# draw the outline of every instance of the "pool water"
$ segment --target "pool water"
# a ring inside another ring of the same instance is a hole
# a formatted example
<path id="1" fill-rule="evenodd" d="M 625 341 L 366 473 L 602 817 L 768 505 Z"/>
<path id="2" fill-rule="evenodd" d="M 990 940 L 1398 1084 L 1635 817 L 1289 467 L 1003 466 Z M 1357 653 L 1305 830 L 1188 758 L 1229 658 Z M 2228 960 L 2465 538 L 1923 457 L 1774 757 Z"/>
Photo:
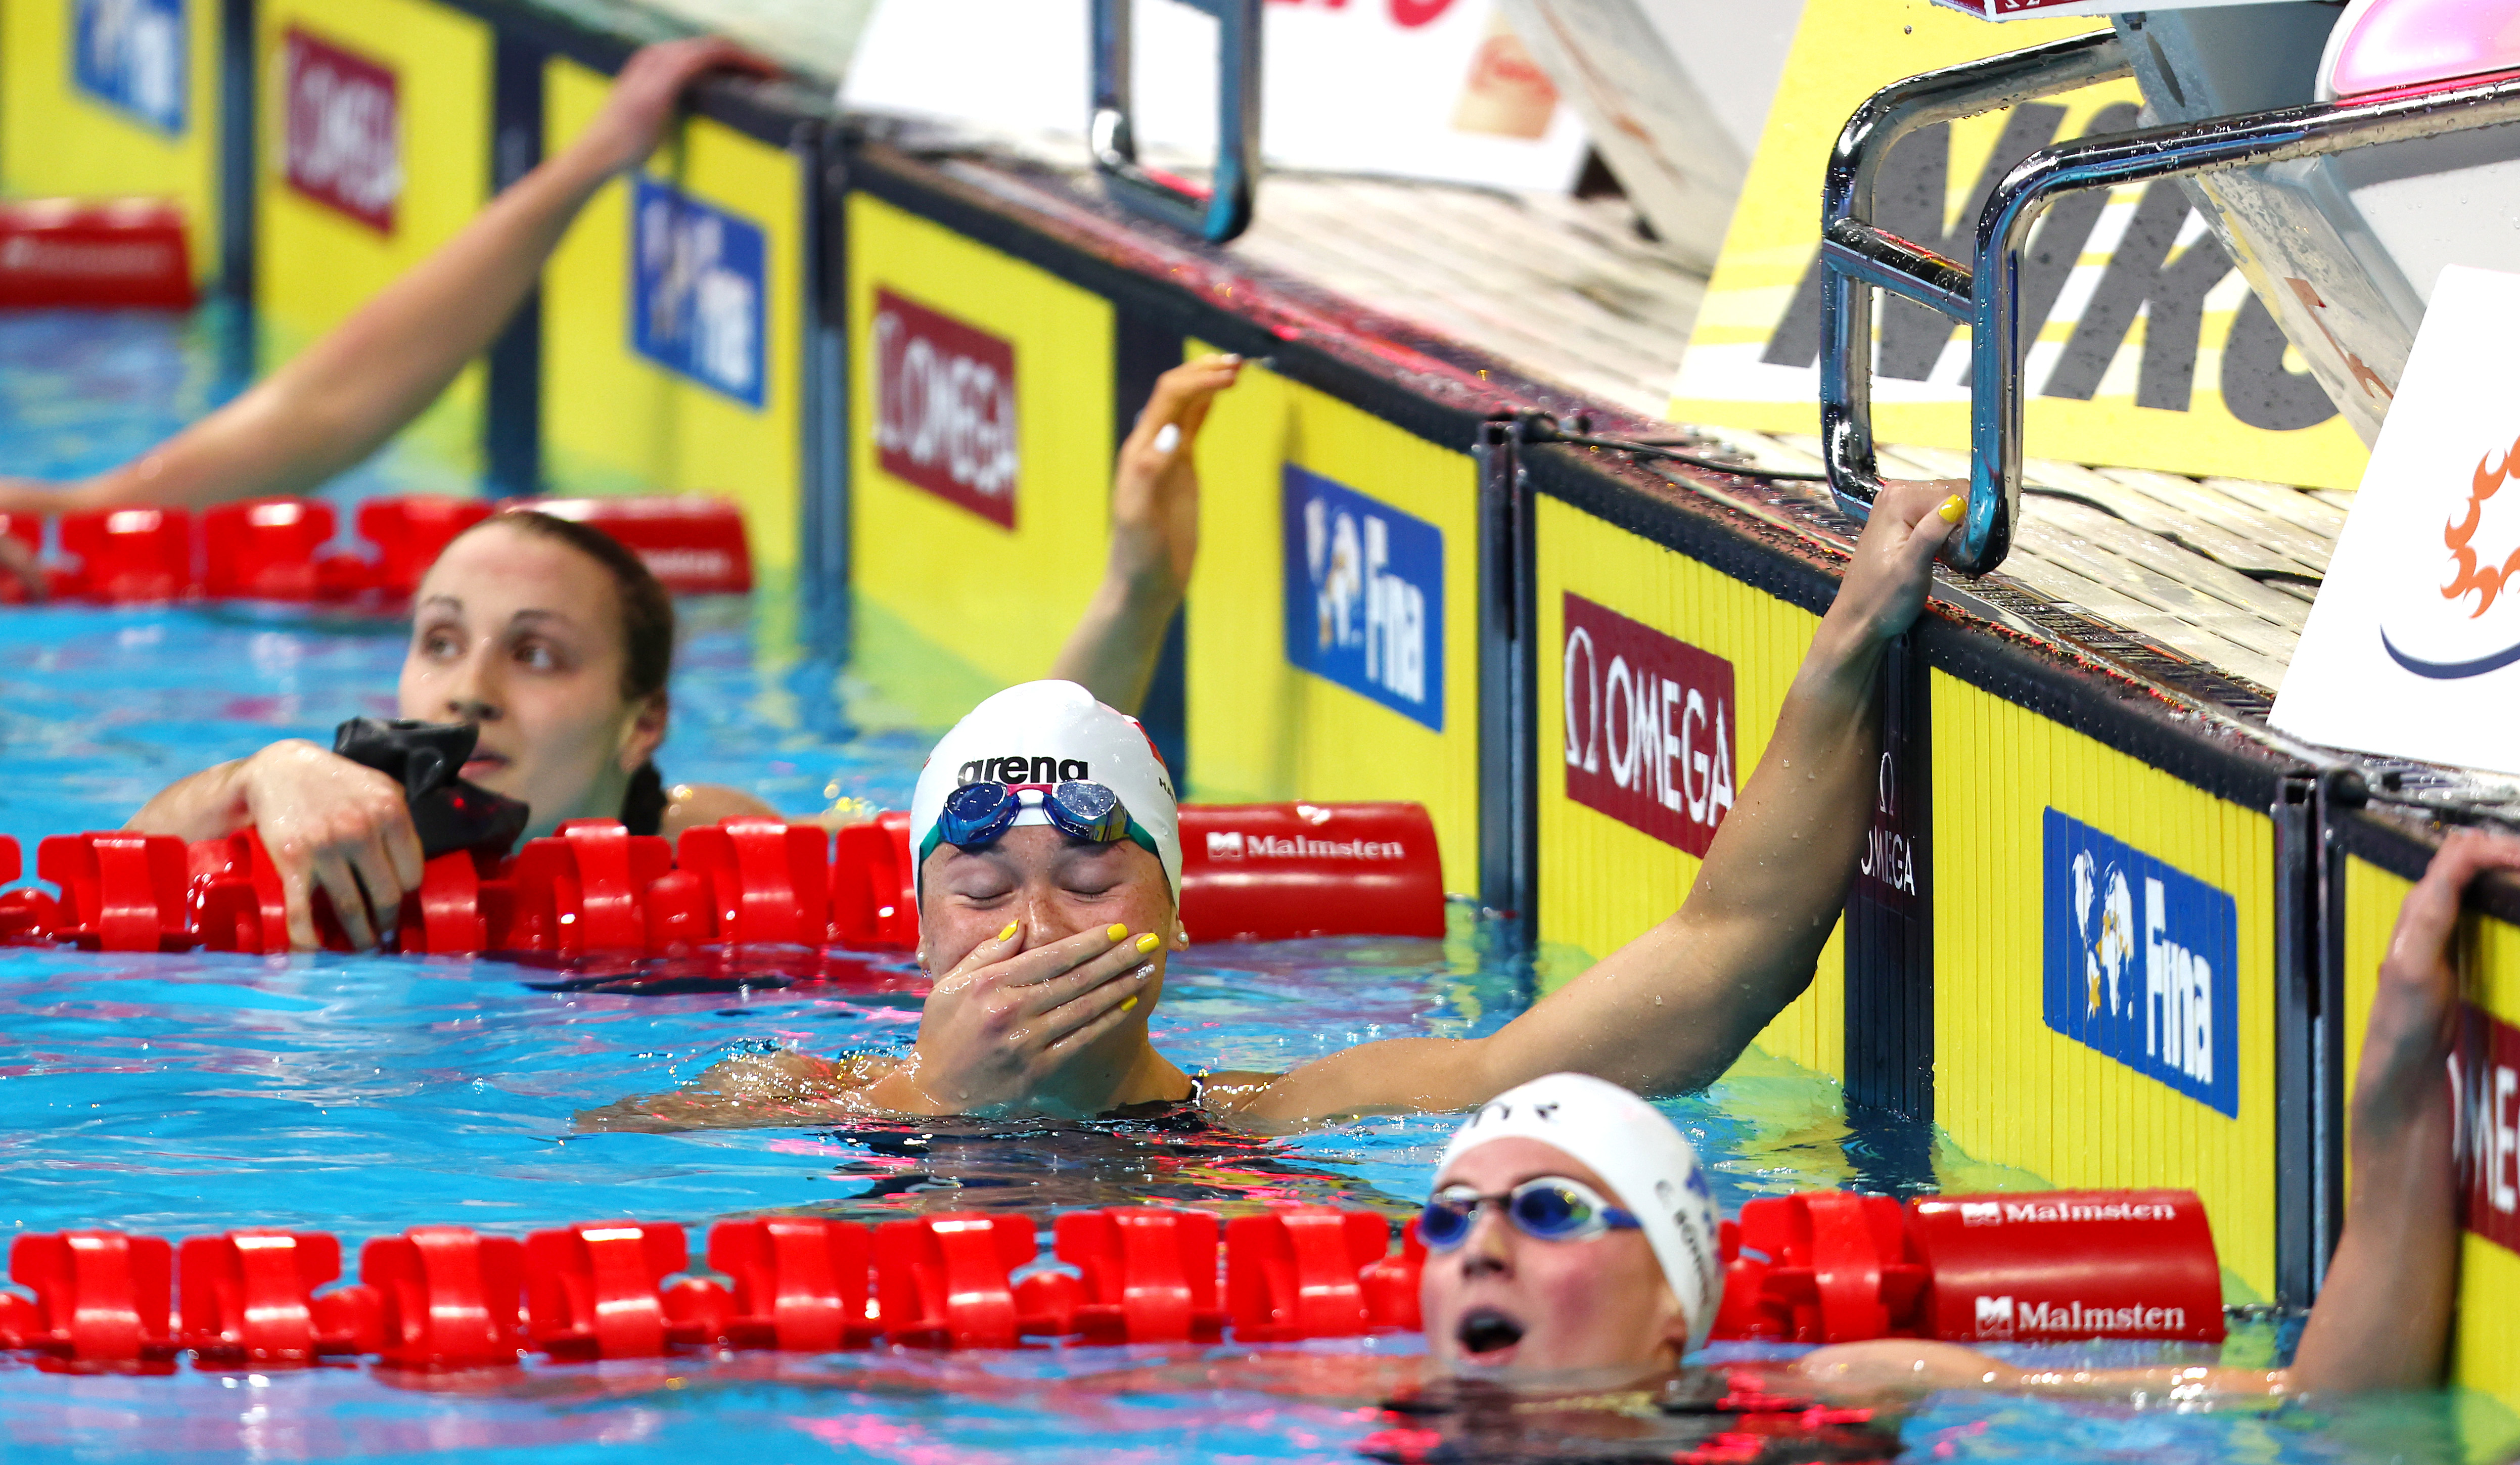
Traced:
<path id="1" fill-rule="evenodd" d="M 924 983 L 896 955 L 788 953 L 654 967 L 647 994 L 588 990 L 587 973 L 496 959 L 112 955 L 20 949 L 0 955 L 0 1232 L 102 1225 L 175 1237 L 253 1224 L 330 1230 L 347 1243 L 423 1222 L 460 1222 L 504 1232 L 624 1216 L 685 1223 L 776 1211 L 863 1219 L 977 1207 L 1048 1219 L 1061 1208 L 1162 1200 L 1236 1212 L 1291 1197 L 1405 1212 L 1424 1188 L 1452 1117 L 1381 1118 L 1272 1137 L 1161 1119 L 1074 1124 L 1028 1120 L 660 1134 L 576 1132 L 576 1112 L 685 1083 L 727 1054 L 775 1043 L 823 1051 L 907 1044 Z M 353 1366 L 257 1374 L 69 1375 L 0 1361 L 0 1458 L 622 1460 L 1346 1460 L 1389 1422 L 1374 1405 L 1418 1343 L 1387 1338 L 1266 1349 L 1036 1348 L 994 1356 L 870 1351 L 819 1357 L 759 1354 L 526 1368 L 422 1380 Z M 27 847 L 42 834 L 113 825 L 166 780 L 286 735 L 326 738 L 338 719 L 389 710 L 401 627 L 267 607 L 39 608 L 0 613 L 0 828 Z M 933 728 L 900 710 L 947 705 L 938 657 L 849 668 L 800 646 L 783 596 L 692 603 L 663 767 L 672 778 L 728 781 L 798 810 L 847 795 L 901 808 Z M 1445 940 L 1346 940 L 1195 948 L 1175 965 L 1154 1037 L 1191 1067 L 1280 1068 L 1376 1037 L 1489 1033 L 1530 1002 L 1545 954 L 1460 908 Z M 2498 1405 L 2461 1394 L 2328 1408 L 2209 1412 L 1949 1394 L 1920 1402 L 1900 1427 L 1910 1459 L 2452 1460 L 2492 1455 L 2519 1433 Z M 0 318 L 0 466 L 82 472 L 130 450 L 118 417 L 171 426 L 215 400 L 205 333 L 137 318 L 76 323 Z M 1832 1085 L 1756 1054 L 1711 1091 L 1665 1105 L 1712 1160 L 1721 1203 L 1813 1186 L 1988 1183 L 1989 1174 L 1915 1127 L 1850 1126 Z M 2204 1358 L 2208 1352 L 2089 1345 L 2008 1351 L 2057 1365 Z M 26 374 L 86 342 L 115 361 L 70 371 L 80 392 L 29 383 Z M 2264 1363 L 2282 1342 L 2273 1322 L 2241 1323 L 2224 1356 Z M 409 481 L 390 452 L 369 480 Z"/>

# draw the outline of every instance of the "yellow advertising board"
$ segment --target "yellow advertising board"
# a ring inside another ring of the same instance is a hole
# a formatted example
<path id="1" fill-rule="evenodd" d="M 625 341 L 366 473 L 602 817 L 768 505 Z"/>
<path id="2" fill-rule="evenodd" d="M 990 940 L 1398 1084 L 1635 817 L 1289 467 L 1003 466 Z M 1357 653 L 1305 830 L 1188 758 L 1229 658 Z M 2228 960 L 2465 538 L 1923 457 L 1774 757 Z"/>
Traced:
<path id="1" fill-rule="evenodd" d="M 547 486 L 562 494 L 694 492 L 725 497 L 742 506 L 755 565 L 768 576 L 784 575 L 797 565 L 801 516 L 802 190 L 796 156 L 710 118 L 684 120 L 638 173 L 608 182 L 592 198 L 551 257 L 542 288 L 543 434 Z M 590 123 L 609 96 L 610 78 L 562 57 L 545 69 L 545 127 L 550 150 L 564 148 Z M 705 268 L 691 266 L 705 250 L 682 240 L 703 233 L 718 251 Z M 711 300 L 732 300 L 731 323 L 711 328 Z M 633 245 L 634 227 L 650 261 L 644 294 Z"/>
<path id="2" fill-rule="evenodd" d="M 204 281 L 219 274 L 219 7 L 204 0 L 170 11 L 182 35 L 142 35 L 170 17 L 169 11 L 124 6 L 110 18 L 119 35 L 90 35 L 92 55 L 78 56 L 78 25 L 80 7 L 62 0 L 0 0 L 0 190 L 14 198 L 143 197 L 172 200 L 183 214 L 194 276 Z M 91 14 L 91 26 L 108 27 L 105 15 Z"/>
<path id="3" fill-rule="evenodd" d="M 482 21 L 427 0 L 268 0 L 257 8 L 263 103 L 254 299 L 264 322 L 266 355 L 281 361 L 302 349 L 437 248 L 473 217 L 489 197 L 492 28 Z M 437 461 L 468 476 L 479 460 L 483 370 L 468 367 L 406 434 Z"/>
<path id="4" fill-rule="evenodd" d="M 2339 488 L 2358 486 L 2366 453 L 2174 181 L 2061 200 L 2034 234 L 2023 271 L 2024 371 L 2026 452 L 2077 462 Z M 1871 93 L 1898 79 L 2096 28 L 2093 19 L 2021 21 L 1996 26 L 1921 0 L 1810 0 L 1673 392 L 1674 420 L 1765 431 L 1817 432 L 1821 343 L 1819 233 L 1825 160 L 1845 121 Z M 1883 161 L 1875 222 L 1883 229 L 1967 262 L 1982 200 L 2014 161 L 2048 144 L 2138 127 L 2140 98 L 2132 80 L 2118 80 L 1913 133 Z M 1967 447 L 1969 329 L 1908 301 L 1884 300 L 1877 313 L 1873 413 L 1879 442 Z"/>
<path id="5" fill-rule="evenodd" d="M 1601 775 L 1621 772 L 1638 794 L 1670 793 L 1681 808 L 1720 777 L 1727 800 L 1758 764 L 1818 623 L 1817 615 L 1552 497 L 1540 497 L 1535 506 L 1538 722 L 1539 938 L 1598 958 L 1637 938 L 1677 910 L 1697 876 L 1704 845 L 1682 821 L 1660 831 L 1609 789 L 1583 802 L 1586 765 L 1598 789 Z M 1726 729 L 1701 779 L 1684 765 L 1678 784 L 1654 790 L 1633 751 L 1622 757 L 1616 688 L 1599 685 L 1613 653 L 1604 624 L 1650 644 L 1632 658 L 1640 665 L 1672 658 L 1705 672 L 1681 674 L 1680 699 L 1700 690 L 1713 727 Z M 1845 1076 L 1844 930 L 1842 921 L 1817 961 L 1813 982 L 1755 1040 L 1762 1050 L 1836 1079 Z"/>
<path id="6" fill-rule="evenodd" d="M 1469 454 L 1438 446 L 1323 392 L 1253 365 L 1216 402 L 1199 440 L 1203 546 L 1186 608 L 1186 710 L 1192 798 L 1210 802 L 1395 799 L 1424 803 L 1435 824 L 1447 889 L 1474 889 L 1478 866 L 1477 466 Z M 1371 644 L 1382 652 L 1380 680 L 1353 675 L 1368 660 L 1362 649 L 1343 659 L 1335 647 Z M 1298 594 L 1294 618 L 1319 630 L 1296 645 L 1285 597 Z M 1409 613 L 1386 619 L 1378 613 L 1405 599 Z M 1305 588 L 1312 551 L 1320 571 Z"/>

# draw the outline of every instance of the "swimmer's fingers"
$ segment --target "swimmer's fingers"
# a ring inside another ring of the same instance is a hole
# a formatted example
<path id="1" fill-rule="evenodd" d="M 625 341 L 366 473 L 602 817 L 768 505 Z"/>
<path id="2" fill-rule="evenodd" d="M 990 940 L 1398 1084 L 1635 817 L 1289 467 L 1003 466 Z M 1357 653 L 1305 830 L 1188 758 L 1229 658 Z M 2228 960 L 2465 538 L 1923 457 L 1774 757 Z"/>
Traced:
<path id="1" fill-rule="evenodd" d="M 1217 392 L 1235 384 L 1242 359 L 1232 355 L 1213 355 L 1168 370 L 1159 377 L 1130 437 L 1132 446 L 1149 446 L 1161 441 L 1164 426 L 1176 427 L 1175 441 L 1164 446 L 1168 456 L 1196 434 Z"/>
<path id="2" fill-rule="evenodd" d="M 616 78 L 604 114 L 583 134 L 582 145 L 603 150 L 607 166 L 613 168 L 631 166 L 654 150 L 684 90 L 704 73 L 718 68 L 768 77 L 779 73 L 775 64 L 722 37 L 700 37 L 653 44 L 635 53 Z"/>
<path id="3" fill-rule="evenodd" d="M 1038 1031 L 1043 1042 L 1042 1056 L 1049 1060 L 1061 1060 L 1092 1044 L 1126 1021 L 1139 1005 L 1139 999 L 1153 976 L 1154 965 L 1149 960 L 1127 973 L 1127 980 L 1109 982 L 1069 1002 L 1045 1018 Z"/>
<path id="4" fill-rule="evenodd" d="M 2469 830 L 2452 831 L 2404 902 L 2383 968 L 2396 971 L 2402 978 L 2434 983 L 2447 978 L 2450 946 L 2458 921 L 2465 890 L 2482 873 L 2497 869 L 2520 870 L 2520 840 Z"/>
<path id="5" fill-rule="evenodd" d="M 354 950 L 370 950 L 377 944 L 364 891 L 350 861 L 338 851 L 326 850 L 315 856 L 311 870 L 315 886 L 328 896 L 340 928 Z M 320 944 L 313 939 L 311 915 L 308 937 L 300 950 L 315 950 Z"/>
<path id="6" fill-rule="evenodd" d="M 374 933 L 380 943 L 397 927 L 404 895 L 420 885 L 419 851 L 416 836 L 411 836 L 406 818 L 399 828 L 391 824 L 371 831 L 348 850 L 349 863 L 374 917 Z M 396 834 L 407 835 L 407 839 L 395 839 Z"/>
<path id="7" fill-rule="evenodd" d="M 311 951 L 319 948 L 312 912 L 312 885 L 307 871 L 294 864 L 275 858 L 274 863 L 281 883 L 291 950 Z"/>
<path id="8" fill-rule="evenodd" d="M 1152 948 L 1139 948 L 1140 937 L 1130 937 L 1097 956 L 1058 975 L 1025 985 L 1018 994 L 1016 1012 L 1029 1019 L 1058 1011 L 1087 996 L 1115 987 L 1124 987 L 1134 971 L 1151 958 Z"/>

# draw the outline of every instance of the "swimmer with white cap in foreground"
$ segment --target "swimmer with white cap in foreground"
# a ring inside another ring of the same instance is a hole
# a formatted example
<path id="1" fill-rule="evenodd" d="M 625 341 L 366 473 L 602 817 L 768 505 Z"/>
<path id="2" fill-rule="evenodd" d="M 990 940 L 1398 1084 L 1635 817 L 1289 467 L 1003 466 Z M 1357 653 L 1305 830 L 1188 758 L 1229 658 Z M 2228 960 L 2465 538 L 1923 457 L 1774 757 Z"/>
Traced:
<path id="1" fill-rule="evenodd" d="M 879 1113 L 933 1115 L 1024 1111 L 1085 1117 L 1146 1102 L 1189 1103 L 1242 1122 L 1300 1123 L 1361 1113 L 1469 1109 L 1516 1085 L 1555 1071 L 1583 1071 L 1647 1093 L 1681 1092 L 1711 1083 L 1808 983 L 1846 899 L 1874 801 L 1882 654 L 1921 611 L 1933 557 L 1960 517 L 1962 500 L 1946 485 L 1902 483 L 1881 492 L 1765 747 L 1678 911 L 1485 1039 L 1407 1038 L 1364 1044 L 1278 1073 L 1189 1074 L 1149 1044 L 1147 1022 L 1162 997 L 1165 960 L 1190 942 L 1177 914 L 1181 866 L 1175 788 L 1140 727 L 1073 682 L 1029 683 L 989 697 L 936 745 L 917 784 L 911 817 L 921 916 L 920 963 L 934 979 L 912 1052 L 834 1061 L 791 1051 L 729 1060 L 689 1090 L 623 1102 L 582 1117 L 592 1127 L 795 1126 Z"/>
<path id="2" fill-rule="evenodd" d="M 1480 1107 L 1447 1144 L 1418 1230 L 1428 1249 L 1419 1294 L 1430 1360 L 1440 1367 L 1548 1381 L 1607 1383 L 1668 1371 L 1704 1343 L 1723 1297 L 1716 1206 L 1692 1146 L 1665 1115 L 1633 1093 L 1586 1074 L 1558 1073 L 1514 1088 Z M 2457 1256 L 2452 1086 L 2442 1082 L 2457 1028 L 2458 985 L 2450 955 L 2463 891 L 2484 870 L 2520 870 L 2520 839 L 2454 832 L 2405 902 L 2375 992 L 2352 1105 L 2352 1188 L 2343 1234 L 2290 1367 L 2272 1370 L 2207 1366 L 2070 1370 L 2025 1369 L 1962 1346 L 1900 1338 L 1819 1348 L 1791 1366 L 1802 1386 L 1828 1394 L 1947 1389 L 2016 1390 L 2178 1399 L 2431 1387 L 2443 1377 Z"/>

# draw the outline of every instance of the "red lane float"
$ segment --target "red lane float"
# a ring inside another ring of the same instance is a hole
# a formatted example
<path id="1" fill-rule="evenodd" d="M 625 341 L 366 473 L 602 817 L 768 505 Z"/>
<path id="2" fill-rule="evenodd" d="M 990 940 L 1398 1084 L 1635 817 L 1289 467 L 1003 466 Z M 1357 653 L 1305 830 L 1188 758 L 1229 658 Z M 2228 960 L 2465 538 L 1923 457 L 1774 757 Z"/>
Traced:
<path id="1" fill-rule="evenodd" d="M 722 1221 L 710 1230 L 707 1265 L 733 1279 L 732 1295 L 719 1310 L 724 1321 L 716 1337 L 737 1348 L 822 1352 L 865 1345 L 878 1333 L 869 1314 L 872 1242 L 868 1226 L 812 1217 Z M 684 1306 L 694 1312 L 704 1311 L 704 1297 L 695 1293 Z"/>
<path id="2" fill-rule="evenodd" d="M 523 507 L 605 530 L 639 556 L 669 592 L 676 594 L 745 594 L 752 589 L 752 572 L 742 511 L 729 501 L 693 495 L 508 500 L 501 507 Z"/>
<path id="3" fill-rule="evenodd" d="M 267 1366 L 302 1364 L 327 1355 L 353 1355 L 378 1353 L 383 1345 L 382 1299 L 373 1288 L 356 1284 L 317 1296 L 316 1289 L 339 1278 L 341 1260 L 339 1240 L 326 1233 L 248 1229 L 186 1239 L 179 1250 L 181 1345 L 204 1361 Z"/>
<path id="4" fill-rule="evenodd" d="M 1228 1306 L 1235 1334 L 1241 1341 L 1266 1342 L 1356 1336 L 1372 1327 L 1393 1325 L 1369 1314 L 1362 1273 L 1386 1258 L 1391 1224 L 1375 1212 L 1299 1205 L 1228 1221 L 1226 1229 Z"/>
<path id="5" fill-rule="evenodd" d="M 551 837 L 527 841 L 513 860 L 458 851 L 428 862 L 420 890 L 406 895 L 396 923 L 400 950 L 414 954 L 533 953 L 562 957 L 673 954 L 710 944 L 912 950 L 920 940 L 907 815 L 894 811 L 828 834 L 815 825 L 745 817 L 684 831 L 674 846 L 655 836 L 630 836 L 617 821 L 570 821 Z M 1247 863 L 1278 862 L 1279 869 L 1218 870 L 1232 860 L 1191 861 L 1184 877 L 1184 920 L 1202 939 L 1276 939 L 1327 933 L 1441 934 L 1444 901 L 1430 820 L 1415 805 L 1311 806 L 1185 807 L 1183 822 L 1202 840 L 1221 830 L 1243 840 Z M 0 892 L 0 942 L 75 941 L 93 950 L 284 953 L 290 946 L 282 880 L 254 829 L 187 846 L 168 837 L 99 831 L 47 838 L 38 846 L 38 875 L 62 888 L 60 901 L 32 889 Z M 1269 829 L 1293 824 L 1341 836 L 1311 843 L 1388 848 L 1369 860 L 1286 843 Z M 326 896 L 312 900 L 317 936 L 330 951 L 351 950 Z"/>
<path id="6" fill-rule="evenodd" d="M 1142 1207 L 1067 1213 L 1055 1221 L 1055 1255 L 1080 1269 L 1081 1289 L 1062 1331 L 1080 1332 L 1089 1343 L 1165 1343 L 1217 1340 L 1228 1317 L 1217 1302 L 1218 1218 L 1212 1213 Z"/>
<path id="7" fill-rule="evenodd" d="M 192 516 L 181 508 L 127 508 L 63 514 L 59 522 L 61 549 L 75 561 L 55 586 L 58 593 L 110 603 L 153 603 L 178 599 L 191 593 L 195 585 Z"/>
<path id="8" fill-rule="evenodd" d="M 48 836 L 37 845 L 37 872 L 61 890 L 56 937 L 86 949 L 121 953 L 189 951 L 193 945 L 187 896 L 187 854 L 185 844 L 175 837 L 115 831 Z"/>
<path id="9" fill-rule="evenodd" d="M 379 550 L 378 557 L 368 569 L 367 582 L 390 597 L 406 598 L 415 593 L 424 574 L 452 540 L 492 513 L 492 506 L 484 501 L 436 496 L 410 496 L 362 502 L 354 517 L 358 535 Z"/>
<path id="10" fill-rule="evenodd" d="M 513 1365 L 528 1348 L 560 1360 L 657 1356 L 678 1346 L 832 1352 L 876 1340 L 931 1348 L 1013 1348 L 1022 1337 L 1078 1336 L 1093 1344 L 1208 1341 L 1280 1342 L 1416 1328 L 1424 1250 L 1410 1227 L 1393 1253 L 1388 1221 L 1369 1211 L 1289 1205 L 1225 1222 L 1221 1286 L 1215 1215 L 1151 1206 L 1067 1213 L 1055 1222 L 1057 1267 L 1012 1276 L 1036 1257 L 1037 1231 L 1026 1218 L 957 1212 L 866 1224 L 801 1216 L 722 1221 L 710 1229 L 705 1263 L 728 1280 L 688 1274 L 685 1230 L 673 1223 L 617 1220 L 535 1232 L 521 1242 L 454 1226 L 422 1226 L 363 1247 L 360 1283 L 319 1291 L 340 1273 L 340 1242 L 324 1233 L 248 1229 L 188 1239 L 176 1255 L 164 1239 L 96 1229 L 17 1237 L 9 1276 L 34 1295 L 0 1291 L 0 1348 L 41 1352 L 73 1366 L 163 1367 L 181 1350 L 210 1364 L 293 1365 L 329 1355 L 373 1355 L 391 1366 L 425 1369 Z M 1832 1191 L 1754 1201 L 1723 1231 L 1728 1279 L 1713 1337 L 1821 1343 L 1902 1335 L 1970 1341 L 2221 1341 L 2220 1269 L 2200 1201 L 2188 1191 L 2077 1191 L 1893 1200 Z M 170 1281 L 180 1281 L 180 1320 L 169 1313 Z"/>
<path id="11" fill-rule="evenodd" d="M 1933 1337 L 1961 1341 L 2042 1341 L 2095 1337 L 2221 1342 L 2225 1336 L 2221 1269 L 2205 1209 L 2193 1191 L 2061 1191 L 1919 1199 L 1909 1204 L 1909 1237 L 1931 1280 L 1923 1303 Z"/>
<path id="12" fill-rule="evenodd" d="M 1424 806 L 1411 803 L 1289 804 L 1186 806 L 1180 811 L 1183 857 L 1182 920 L 1195 938 L 1211 940 L 1273 940 L 1330 935 L 1444 936 L 1445 893 L 1434 828 Z"/>
<path id="13" fill-rule="evenodd" d="M 187 312 L 197 303 L 182 215 L 169 203 L 148 200 L 105 201 L 51 200 L 0 204 L 0 309 L 157 309 Z"/>
<path id="14" fill-rule="evenodd" d="M 33 1291 L 33 1299 L 14 1298 L 0 1310 L 0 1333 L 9 1347 L 34 1350 L 79 1364 L 155 1362 L 171 1358 L 181 1349 L 170 1324 L 171 1247 L 165 1239 L 101 1230 L 75 1230 L 56 1234 L 20 1236 L 11 1249 L 10 1278 Z"/>
<path id="15" fill-rule="evenodd" d="M 1896 1336 L 1970 1341 L 2060 1341 L 2096 1337 L 2215 1342 L 2224 1338 L 2220 1266 L 2201 1200 L 2187 1191 L 2055 1191 L 1919 1199 L 1903 1208 L 1885 1197 L 1822 1192 L 1751 1201 L 1721 1232 L 1728 1280 L 1712 1337 L 1819 1344 Z"/>
<path id="16" fill-rule="evenodd" d="M 382 1340 L 379 1355 L 387 1365 L 417 1369 L 459 1368 L 516 1364 L 524 1346 L 521 1310 L 522 1247 L 514 1237 L 483 1236 L 462 1226 L 419 1226 L 398 1237 L 372 1238 L 361 1252 L 361 1279 L 381 1297 Z"/>
<path id="17" fill-rule="evenodd" d="M 1010 1273 L 1037 1254 L 1033 1224 L 1024 1218 L 967 1213 L 947 1213 L 880 1223 L 875 1229 L 874 1254 L 878 1310 L 887 1340 L 911 1346 L 948 1348 L 1012 1348 L 1023 1331 Z"/>
<path id="18" fill-rule="evenodd" d="M 633 550 L 674 594 L 745 593 L 752 585 L 742 511 L 726 501 L 682 496 L 484 502 L 432 495 L 366 500 L 355 512 L 354 527 L 364 546 L 354 553 L 328 549 L 338 532 L 338 511 L 325 501 L 305 498 L 264 498 L 213 506 L 195 516 L 179 507 L 137 507 L 68 513 L 60 516 L 60 550 L 69 562 L 50 567 L 48 589 L 57 594 L 112 603 L 154 603 L 193 597 L 306 602 L 407 599 L 449 542 L 501 508 L 532 508 L 602 528 Z M 0 529 L 31 553 L 41 553 L 41 518 L 0 514 Z M 13 577 L 0 584 L 0 599 L 18 602 L 26 598 Z"/>
<path id="19" fill-rule="evenodd" d="M 665 1354 L 671 1331 L 661 1289 L 664 1279 L 685 1269 L 689 1257 L 683 1228 L 678 1224 L 622 1221 L 533 1232 L 525 1240 L 523 1268 L 528 1338 L 534 1349 L 558 1359 L 651 1357 Z"/>

